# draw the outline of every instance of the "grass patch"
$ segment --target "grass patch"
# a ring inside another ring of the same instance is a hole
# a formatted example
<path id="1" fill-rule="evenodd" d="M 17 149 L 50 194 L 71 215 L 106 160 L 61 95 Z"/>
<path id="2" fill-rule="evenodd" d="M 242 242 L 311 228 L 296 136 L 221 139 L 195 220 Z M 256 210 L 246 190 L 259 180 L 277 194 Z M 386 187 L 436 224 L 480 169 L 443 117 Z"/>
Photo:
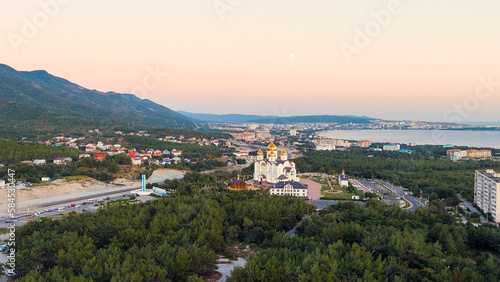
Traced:
<path id="1" fill-rule="evenodd" d="M 65 181 L 69 182 L 74 181 L 81 181 L 91 179 L 90 177 L 82 175 L 78 175 L 76 176 L 70 176 L 65 178 L 64 177 Z"/>

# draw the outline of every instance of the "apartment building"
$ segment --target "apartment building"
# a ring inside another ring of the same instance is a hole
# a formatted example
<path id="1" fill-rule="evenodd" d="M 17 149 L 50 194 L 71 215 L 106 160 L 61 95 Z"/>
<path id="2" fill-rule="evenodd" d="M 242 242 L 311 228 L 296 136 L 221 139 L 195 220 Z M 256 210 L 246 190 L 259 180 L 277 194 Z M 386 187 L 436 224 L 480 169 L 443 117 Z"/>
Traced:
<path id="1" fill-rule="evenodd" d="M 491 213 L 493 219 L 496 223 L 500 223 L 500 211 L 497 211 L 497 206 L 500 205 L 500 173 L 498 173 L 493 170 L 487 170 L 483 171 L 475 171 L 474 203 L 485 213 Z"/>

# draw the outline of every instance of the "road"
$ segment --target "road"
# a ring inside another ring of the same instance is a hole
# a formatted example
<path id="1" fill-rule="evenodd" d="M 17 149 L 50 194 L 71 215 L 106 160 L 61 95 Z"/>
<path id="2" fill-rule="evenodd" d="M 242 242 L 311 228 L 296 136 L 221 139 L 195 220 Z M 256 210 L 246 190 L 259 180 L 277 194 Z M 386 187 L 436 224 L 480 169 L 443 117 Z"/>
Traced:
<path id="1" fill-rule="evenodd" d="M 373 193 L 373 191 L 358 181 L 354 179 L 349 179 L 349 180 L 353 185 L 354 186 L 359 189 L 363 191 L 364 193 L 368 193 L 367 192 Z"/>
<path id="2" fill-rule="evenodd" d="M 6 217 L 0 218 L 0 228 L 4 228 L 9 226 L 15 223 L 16 227 L 23 226 L 31 220 L 37 218 L 45 217 L 73 211 L 90 212 L 97 210 L 97 206 L 96 208 L 94 202 L 88 204 L 89 197 L 85 197 L 87 198 L 76 200 L 78 199 L 73 199 L 72 203 L 75 203 L 75 207 L 68 206 L 53 208 L 49 208 L 41 209 L 37 210 L 33 213 L 21 216 L 17 219 L 5 218 Z M 122 199 L 129 199 L 129 194 L 119 196 L 111 197 L 106 200 L 104 198 L 102 202 L 105 202 Z M 64 203 L 54 203 L 49 206 L 60 205 Z M 38 216 L 34 215 L 35 212 L 37 213 L 41 211 L 42 212 Z M 95 198 L 96 202 L 99 199 Z M 65 203 L 69 203 L 66 200 Z M 105 194 L 101 196 L 106 196 Z M 82 202 L 87 202 L 85 204 Z"/>
<path id="3" fill-rule="evenodd" d="M 406 200 L 411 203 L 411 207 L 406 210 L 413 211 L 414 211 L 418 209 L 418 208 L 425 207 L 425 205 L 418 200 L 418 198 L 410 196 L 405 196 L 406 192 L 402 190 L 402 188 L 393 185 L 387 182 L 382 182 L 382 184 L 395 193 L 402 198 Z"/>
<path id="4" fill-rule="evenodd" d="M 411 207 L 406 210 L 414 211 L 422 207 L 426 206 L 418 200 L 418 198 L 410 196 L 405 196 L 405 191 L 403 191 L 404 188 L 397 187 L 387 182 L 380 181 L 380 183 L 376 183 L 379 181 L 369 180 L 359 180 L 358 182 L 374 192 L 380 196 L 384 194 L 387 194 L 388 190 L 391 191 L 400 197 L 411 203 Z"/>

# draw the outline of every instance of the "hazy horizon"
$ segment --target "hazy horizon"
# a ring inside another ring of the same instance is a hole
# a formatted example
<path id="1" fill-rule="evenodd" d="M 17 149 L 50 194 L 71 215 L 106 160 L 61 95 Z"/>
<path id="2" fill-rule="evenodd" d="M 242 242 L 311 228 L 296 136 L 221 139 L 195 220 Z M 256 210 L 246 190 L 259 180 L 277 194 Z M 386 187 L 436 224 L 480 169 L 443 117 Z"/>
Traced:
<path id="1" fill-rule="evenodd" d="M 367 1 L 348 3 L 344 1 L 317 1 L 313 3 L 302 1 L 231 1 L 220 0 L 210 1 L 146 1 L 139 4 L 132 1 L 35 1 L 2 2 L 7 9 L 0 11 L 4 24 L 0 29 L 4 35 L 0 50 L 4 55 L 4 63 L 20 71 L 43 70 L 87 88 L 106 92 L 133 93 L 175 110 L 198 113 L 276 115 L 358 115 L 390 120 L 416 120 L 442 122 L 497 122 L 500 102 L 500 57 L 496 54 L 500 47 L 500 19 L 497 15 L 500 2 L 491 0 L 482 2 L 481 6 L 469 1 L 378 1 Z M 366 44 L 357 44 L 363 36 Z M 345 50 L 357 50 L 349 54 Z"/>

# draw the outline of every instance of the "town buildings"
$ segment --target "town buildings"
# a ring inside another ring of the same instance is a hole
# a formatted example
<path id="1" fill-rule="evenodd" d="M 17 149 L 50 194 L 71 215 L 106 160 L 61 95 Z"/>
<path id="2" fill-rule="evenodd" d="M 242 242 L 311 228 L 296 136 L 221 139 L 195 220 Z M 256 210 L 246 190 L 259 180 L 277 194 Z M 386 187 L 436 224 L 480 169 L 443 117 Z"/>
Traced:
<path id="1" fill-rule="evenodd" d="M 484 171 L 476 171 L 475 174 L 474 199 L 474 203 L 485 213 L 491 213 L 493 218 L 488 218 L 500 224 L 500 212 L 495 211 L 500 202 L 500 193 L 497 192 L 500 188 L 500 173 L 498 173 L 493 170 L 486 170 Z"/>
<path id="2" fill-rule="evenodd" d="M 446 155 L 453 160 L 458 160 L 466 158 L 471 159 L 491 158 L 492 156 L 491 150 L 481 150 L 471 149 L 467 150 L 453 149 L 449 149 L 451 150 L 447 150 Z"/>
<path id="3" fill-rule="evenodd" d="M 335 150 L 339 147 L 347 148 L 351 146 L 350 142 L 345 140 L 338 139 L 324 138 L 320 138 L 322 139 L 314 140 L 313 142 L 316 148 L 316 150 Z"/>

